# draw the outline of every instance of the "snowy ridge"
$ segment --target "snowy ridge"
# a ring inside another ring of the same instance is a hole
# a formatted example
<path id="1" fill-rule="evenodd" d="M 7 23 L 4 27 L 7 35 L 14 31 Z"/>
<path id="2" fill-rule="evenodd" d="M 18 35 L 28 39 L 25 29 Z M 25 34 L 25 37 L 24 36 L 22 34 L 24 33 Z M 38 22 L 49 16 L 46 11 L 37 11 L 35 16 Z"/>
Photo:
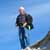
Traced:
<path id="1" fill-rule="evenodd" d="M 49 31 L 45 38 L 40 41 L 36 44 L 26 48 L 23 50 L 50 50 L 50 31 Z"/>

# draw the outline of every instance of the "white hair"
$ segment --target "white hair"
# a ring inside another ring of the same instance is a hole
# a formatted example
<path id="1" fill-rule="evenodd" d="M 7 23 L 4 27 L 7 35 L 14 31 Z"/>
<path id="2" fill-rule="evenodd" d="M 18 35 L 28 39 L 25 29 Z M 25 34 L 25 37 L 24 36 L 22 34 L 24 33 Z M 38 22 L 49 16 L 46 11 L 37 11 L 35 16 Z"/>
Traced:
<path id="1" fill-rule="evenodd" d="M 20 9 L 24 10 L 24 7 L 22 6 L 18 9 L 22 10 Z"/>

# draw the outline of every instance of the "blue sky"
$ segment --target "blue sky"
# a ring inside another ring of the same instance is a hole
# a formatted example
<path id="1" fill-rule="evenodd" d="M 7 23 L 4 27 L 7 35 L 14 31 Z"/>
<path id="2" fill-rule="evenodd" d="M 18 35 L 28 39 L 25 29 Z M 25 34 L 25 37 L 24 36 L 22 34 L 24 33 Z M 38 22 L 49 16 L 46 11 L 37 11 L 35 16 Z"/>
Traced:
<path id="1" fill-rule="evenodd" d="M 29 14 L 31 14 L 33 18 L 33 22 L 34 28 L 33 30 L 29 31 L 30 37 L 29 36 L 30 40 L 30 45 L 35 43 L 39 40 L 43 39 L 46 35 L 47 33 L 50 29 L 50 0 L 22 0 L 24 1 L 20 0 L 0 0 L 0 50 L 20 50 L 20 44 L 18 34 L 18 28 L 15 27 L 15 22 L 16 18 L 19 13 L 18 11 L 20 6 L 24 5 L 25 9 L 25 11 Z"/>

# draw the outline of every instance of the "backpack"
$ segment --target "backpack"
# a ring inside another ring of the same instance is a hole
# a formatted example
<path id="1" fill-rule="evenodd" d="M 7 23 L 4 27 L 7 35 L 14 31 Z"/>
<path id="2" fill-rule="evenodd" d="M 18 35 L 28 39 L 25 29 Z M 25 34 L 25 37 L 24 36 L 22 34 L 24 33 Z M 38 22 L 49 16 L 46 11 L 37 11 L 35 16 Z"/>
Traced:
<path id="1" fill-rule="evenodd" d="M 33 20 L 31 15 L 28 14 L 27 16 L 27 14 L 25 15 L 27 23 L 26 27 L 28 30 L 32 30 L 34 27 L 32 23 Z"/>

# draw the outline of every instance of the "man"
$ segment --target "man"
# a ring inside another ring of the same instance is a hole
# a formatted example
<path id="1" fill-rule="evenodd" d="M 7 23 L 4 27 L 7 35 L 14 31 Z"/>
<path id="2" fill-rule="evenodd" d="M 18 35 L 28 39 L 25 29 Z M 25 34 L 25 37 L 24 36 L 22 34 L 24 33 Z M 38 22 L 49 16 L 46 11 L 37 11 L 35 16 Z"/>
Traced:
<path id="1" fill-rule="evenodd" d="M 33 27 L 32 22 L 32 17 L 29 15 L 25 13 L 24 7 L 20 7 L 19 12 L 20 14 L 17 16 L 16 21 L 16 26 L 19 26 L 19 39 L 21 44 L 21 48 L 24 49 L 28 46 L 29 44 L 27 40 L 27 36 L 25 34 L 25 28 L 27 28 L 29 30 L 30 27 L 27 26 L 30 25 L 32 30 Z M 25 45 L 25 41 L 26 39 L 26 43 Z M 27 46 L 26 45 L 27 43 Z"/>

